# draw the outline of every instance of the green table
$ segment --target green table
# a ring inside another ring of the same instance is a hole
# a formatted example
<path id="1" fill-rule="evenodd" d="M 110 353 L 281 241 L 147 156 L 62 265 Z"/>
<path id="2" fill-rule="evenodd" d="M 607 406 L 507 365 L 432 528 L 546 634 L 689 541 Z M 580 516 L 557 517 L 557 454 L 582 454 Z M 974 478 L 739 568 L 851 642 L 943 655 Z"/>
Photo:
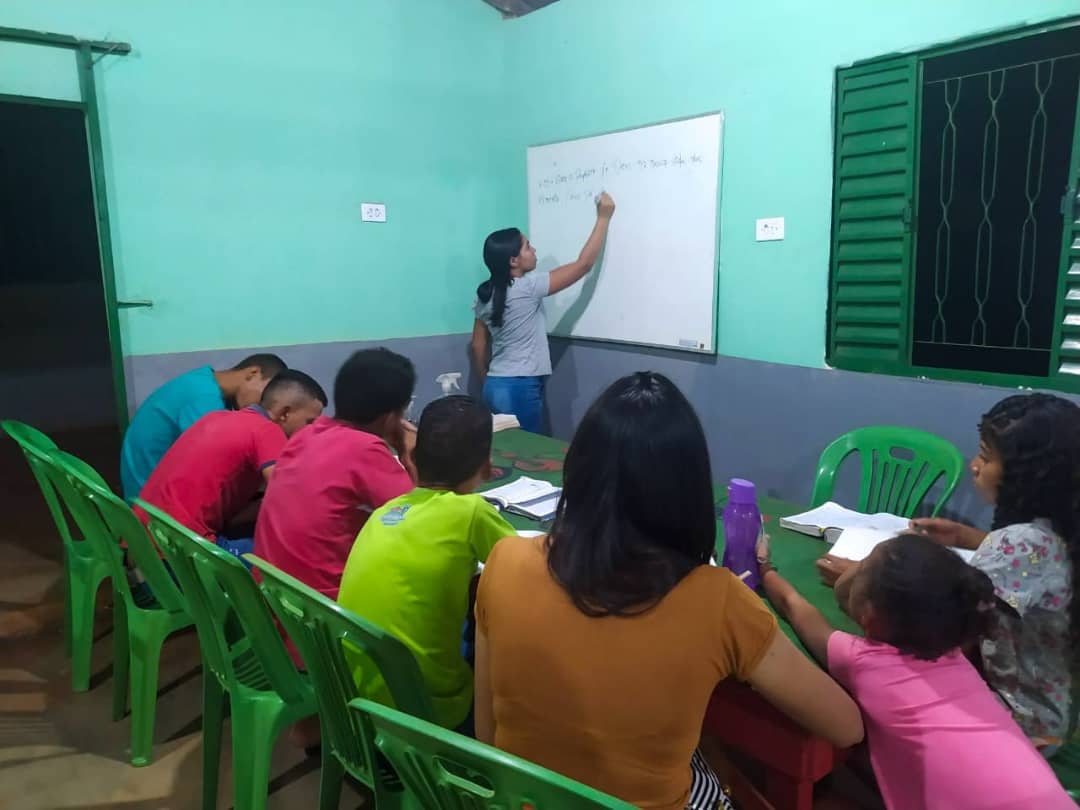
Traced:
<path id="1" fill-rule="evenodd" d="M 773 498 L 759 498 L 759 504 L 772 540 L 773 561 L 784 577 L 802 594 L 823 613 L 835 628 L 859 634 L 859 628 L 839 609 L 831 589 L 821 582 L 814 563 L 827 549 L 824 541 L 781 528 L 778 519 L 802 511 L 799 507 Z M 524 475 L 561 484 L 563 464 L 567 447 L 566 442 L 518 430 L 510 430 L 495 434 L 492 457 L 497 477 L 486 488 L 502 485 Z M 507 514 L 508 521 L 519 530 L 538 530 L 545 527 L 535 521 Z M 717 519 L 716 555 L 718 560 L 722 558 L 724 541 L 722 522 Z M 726 484 L 717 487 L 717 510 L 718 516 L 726 499 Z M 781 619 L 781 628 L 800 648 L 805 650 L 789 625 Z"/>
<path id="2" fill-rule="evenodd" d="M 831 771 L 846 755 L 823 740 L 811 736 L 745 686 L 728 680 L 717 688 L 705 719 L 705 728 L 727 744 L 761 761 L 766 767 L 766 795 L 777 808 L 809 808 L 812 804 L 813 784 Z M 799 507 L 767 496 L 758 500 L 772 543 L 772 559 L 782 575 L 838 629 L 861 635 L 859 627 L 839 609 L 832 590 L 821 582 L 813 562 L 828 550 L 824 541 L 780 528 L 779 518 L 801 512 Z M 488 486 L 499 486 L 525 474 L 560 484 L 567 446 L 564 442 L 518 430 L 496 433 L 492 457 L 498 477 Z M 1050 762 L 1066 787 L 1080 786 L 1080 742 L 1071 743 Z M 538 530 L 546 527 L 524 518 L 507 514 L 510 523 L 520 530 Z M 722 522 L 717 520 L 716 559 L 722 558 L 724 541 Z M 781 619 L 780 626 L 799 648 L 806 651 L 789 624 Z M 726 486 L 716 486 L 718 517 L 726 498 Z"/>
<path id="3" fill-rule="evenodd" d="M 763 515 L 766 530 L 770 536 L 773 561 L 778 571 L 792 584 L 795 589 L 820 611 L 834 628 L 855 634 L 863 634 L 859 626 L 842 611 L 837 603 L 833 589 L 822 582 L 814 562 L 828 551 L 828 545 L 822 540 L 781 528 L 778 520 L 805 510 L 779 499 L 759 497 L 759 506 Z M 801 649 L 805 649 L 788 623 L 780 619 L 780 625 L 784 631 Z M 723 554 L 723 532 L 722 521 L 717 522 L 717 555 Z"/>
<path id="4" fill-rule="evenodd" d="M 719 685 L 712 696 L 702 728 L 728 746 L 760 761 L 765 769 L 765 795 L 776 808 L 811 810 L 814 784 L 846 758 L 846 753 L 815 737 L 774 708 L 749 687 L 730 678 Z M 821 583 L 813 562 L 827 549 L 823 541 L 779 528 L 778 518 L 801 511 L 796 507 L 768 497 L 759 501 L 772 541 L 773 560 L 780 572 L 839 629 L 859 633 L 858 627 L 839 610 L 831 589 Z M 497 478 L 488 486 L 499 486 L 526 475 L 560 484 L 567 445 L 561 441 L 516 430 L 495 434 L 492 458 Z M 508 514 L 509 521 L 519 530 L 535 530 L 548 528 L 536 522 Z M 722 522 L 717 520 L 716 557 L 721 558 L 724 544 Z M 717 486 L 717 515 L 726 499 L 726 486 Z M 790 626 L 780 619 L 781 629 L 805 652 Z"/>

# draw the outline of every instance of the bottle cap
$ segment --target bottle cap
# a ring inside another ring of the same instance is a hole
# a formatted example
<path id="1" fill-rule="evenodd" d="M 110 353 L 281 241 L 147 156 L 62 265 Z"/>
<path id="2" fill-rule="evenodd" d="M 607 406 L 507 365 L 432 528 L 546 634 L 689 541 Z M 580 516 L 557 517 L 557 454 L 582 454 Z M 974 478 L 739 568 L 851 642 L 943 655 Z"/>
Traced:
<path id="1" fill-rule="evenodd" d="M 733 478 L 729 484 L 729 502 L 739 504 L 756 504 L 756 487 L 754 483 L 744 479 Z"/>

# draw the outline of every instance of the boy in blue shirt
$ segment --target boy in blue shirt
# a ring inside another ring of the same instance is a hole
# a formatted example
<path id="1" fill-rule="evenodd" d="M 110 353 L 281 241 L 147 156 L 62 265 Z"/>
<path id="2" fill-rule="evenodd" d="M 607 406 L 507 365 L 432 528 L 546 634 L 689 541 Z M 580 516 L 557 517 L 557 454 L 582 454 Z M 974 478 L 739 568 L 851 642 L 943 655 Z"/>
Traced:
<path id="1" fill-rule="evenodd" d="M 136 498 L 160 460 L 182 432 L 207 413 L 228 408 L 242 409 L 258 403 L 264 389 L 273 376 L 287 368 L 283 360 L 272 354 L 256 354 L 246 358 L 231 369 L 216 371 L 207 365 L 181 375 L 159 387 L 138 408 L 124 436 L 121 452 L 120 470 L 123 495 L 129 501 Z"/>

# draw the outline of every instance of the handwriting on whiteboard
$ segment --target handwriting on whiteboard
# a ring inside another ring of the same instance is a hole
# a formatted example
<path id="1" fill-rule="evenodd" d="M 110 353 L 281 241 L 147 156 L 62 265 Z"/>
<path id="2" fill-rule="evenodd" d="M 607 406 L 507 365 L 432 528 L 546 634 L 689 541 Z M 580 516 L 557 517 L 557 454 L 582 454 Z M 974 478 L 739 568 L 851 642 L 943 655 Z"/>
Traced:
<path id="1" fill-rule="evenodd" d="M 662 171 L 683 171 L 704 165 L 703 155 L 676 153 L 666 157 L 629 159 L 614 158 L 592 165 L 576 167 L 564 170 L 555 168 L 549 173 L 534 181 L 539 205 L 552 205 L 564 202 L 591 201 L 604 189 L 604 182 L 617 177 L 633 174 Z"/>

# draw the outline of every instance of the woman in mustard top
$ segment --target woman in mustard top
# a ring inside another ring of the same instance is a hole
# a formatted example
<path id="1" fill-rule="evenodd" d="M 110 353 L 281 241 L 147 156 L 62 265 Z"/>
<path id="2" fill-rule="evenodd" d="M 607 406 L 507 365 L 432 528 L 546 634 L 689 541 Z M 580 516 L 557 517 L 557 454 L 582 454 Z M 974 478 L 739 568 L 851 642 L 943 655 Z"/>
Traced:
<path id="1" fill-rule="evenodd" d="M 864 730 L 858 708 L 838 684 L 793 645 L 759 597 L 727 569 L 710 566 L 716 531 L 711 469 L 704 433 L 690 403 L 665 376 L 643 372 L 618 380 L 593 404 L 577 431 L 566 458 L 563 493 L 550 536 L 538 538 L 505 538 L 491 552 L 478 588 L 475 717 L 478 738 L 645 808 L 714 810 L 727 805 L 716 776 L 697 751 L 705 710 L 717 683 L 731 676 L 743 680 L 795 721 L 840 747 L 860 742 Z"/>

